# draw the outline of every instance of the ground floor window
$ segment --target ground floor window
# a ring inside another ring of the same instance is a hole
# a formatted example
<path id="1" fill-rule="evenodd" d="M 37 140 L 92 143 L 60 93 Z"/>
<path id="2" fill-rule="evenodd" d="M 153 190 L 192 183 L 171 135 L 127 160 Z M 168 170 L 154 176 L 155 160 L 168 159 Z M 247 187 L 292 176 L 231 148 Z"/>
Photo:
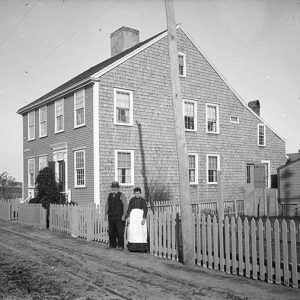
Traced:
<path id="1" fill-rule="evenodd" d="M 189 153 L 188 159 L 189 167 L 189 182 L 192 184 L 197 184 L 198 182 L 198 154 L 194 153 Z"/>
<path id="2" fill-rule="evenodd" d="M 217 173 L 219 169 L 219 155 L 209 154 L 207 156 L 207 183 L 210 184 L 216 184 L 217 182 Z"/>
<path id="3" fill-rule="evenodd" d="M 74 152 L 75 171 L 75 187 L 85 187 L 85 150 L 79 150 Z"/>
<path id="4" fill-rule="evenodd" d="M 28 159 L 28 188 L 34 188 L 35 186 L 35 158 L 32 158 Z"/>
<path id="5" fill-rule="evenodd" d="M 115 179 L 122 185 L 133 185 L 134 183 L 134 151 L 132 150 L 116 150 L 115 153 Z"/>

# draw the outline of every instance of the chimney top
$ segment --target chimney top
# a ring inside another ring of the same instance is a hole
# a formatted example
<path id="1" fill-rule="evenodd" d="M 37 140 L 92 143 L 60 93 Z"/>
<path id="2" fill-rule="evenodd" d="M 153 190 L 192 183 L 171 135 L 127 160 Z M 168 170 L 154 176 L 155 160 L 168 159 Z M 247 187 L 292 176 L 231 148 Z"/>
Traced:
<path id="1" fill-rule="evenodd" d="M 249 101 L 248 103 L 248 107 L 252 109 L 259 117 L 260 115 L 260 104 L 259 100 L 255 100 L 253 101 Z"/>
<path id="2" fill-rule="evenodd" d="M 124 26 L 123 26 L 112 33 L 111 33 L 110 37 L 111 43 L 111 56 L 114 56 L 120 53 L 129 48 L 130 48 L 139 43 L 139 31 L 135 29 Z"/>

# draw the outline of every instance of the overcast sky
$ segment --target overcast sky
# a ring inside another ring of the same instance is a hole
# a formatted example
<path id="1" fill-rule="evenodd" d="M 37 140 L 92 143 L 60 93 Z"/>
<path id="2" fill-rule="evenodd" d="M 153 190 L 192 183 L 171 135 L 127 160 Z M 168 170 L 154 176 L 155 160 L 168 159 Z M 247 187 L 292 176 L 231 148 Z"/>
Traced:
<path id="1" fill-rule="evenodd" d="M 0 0 L 0 148 L 0 172 L 7 171 L 18 180 L 22 182 L 22 117 L 16 114 L 17 110 L 92 66 L 110 57 L 110 33 L 122 26 L 127 26 L 140 30 L 140 41 L 144 40 L 166 29 L 166 22 L 164 0 Z M 176 22 L 182 24 L 184 29 L 191 35 L 206 56 L 236 91 L 246 102 L 259 99 L 261 104 L 261 116 L 274 131 L 286 140 L 286 153 L 297 152 L 300 147 L 300 0 L 175 0 Z"/>

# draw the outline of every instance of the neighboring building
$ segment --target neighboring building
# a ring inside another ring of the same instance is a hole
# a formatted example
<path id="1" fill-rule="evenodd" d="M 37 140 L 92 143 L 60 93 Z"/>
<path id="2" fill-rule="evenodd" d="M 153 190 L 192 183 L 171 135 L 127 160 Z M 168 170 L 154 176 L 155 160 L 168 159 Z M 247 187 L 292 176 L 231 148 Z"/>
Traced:
<path id="1" fill-rule="evenodd" d="M 299 153 L 293 153 L 291 154 L 287 154 L 288 158 L 286 164 L 278 168 L 277 173 L 278 171 L 278 193 L 279 201 L 282 206 L 282 211 L 284 215 L 292 216 L 296 215 L 300 215 L 300 157 Z"/>
<path id="2" fill-rule="evenodd" d="M 49 161 L 54 161 L 57 178 L 61 184 L 61 189 L 75 202 L 104 203 L 112 181 L 116 179 L 120 182 L 122 190 L 128 197 L 132 196 L 134 186 L 141 186 L 146 193 L 150 186 L 155 184 L 169 188 L 175 201 L 179 198 L 177 157 L 172 106 L 167 31 L 164 31 L 139 44 L 139 31 L 123 27 L 111 34 L 112 57 L 80 74 L 47 94 L 18 110 L 23 117 L 24 157 L 24 190 L 25 198 L 34 192 L 35 179 L 39 170 L 47 165 Z M 255 163 L 266 163 L 266 186 L 270 186 L 270 178 L 285 161 L 285 142 L 259 116 L 259 101 L 252 101 L 250 109 L 201 53 L 198 47 L 182 28 L 177 26 L 179 68 L 183 110 L 189 159 L 189 176 L 192 202 L 216 201 L 218 193 L 217 179 L 217 171 L 221 169 L 223 174 L 224 200 L 243 200 L 249 184 L 253 181 L 253 168 Z"/>

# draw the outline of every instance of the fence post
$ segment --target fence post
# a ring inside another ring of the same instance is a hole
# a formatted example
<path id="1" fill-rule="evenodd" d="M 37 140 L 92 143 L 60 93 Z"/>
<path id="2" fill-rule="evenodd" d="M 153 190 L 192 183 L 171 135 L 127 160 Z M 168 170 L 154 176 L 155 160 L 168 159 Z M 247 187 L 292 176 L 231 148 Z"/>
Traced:
<path id="1" fill-rule="evenodd" d="M 75 205 L 73 207 L 72 205 L 72 210 L 71 227 L 71 236 L 73 237 L 77 237 L 78 235 L 78 221 L 79 223 L 78 216 L 78 207 L 79 206 Z"/>

